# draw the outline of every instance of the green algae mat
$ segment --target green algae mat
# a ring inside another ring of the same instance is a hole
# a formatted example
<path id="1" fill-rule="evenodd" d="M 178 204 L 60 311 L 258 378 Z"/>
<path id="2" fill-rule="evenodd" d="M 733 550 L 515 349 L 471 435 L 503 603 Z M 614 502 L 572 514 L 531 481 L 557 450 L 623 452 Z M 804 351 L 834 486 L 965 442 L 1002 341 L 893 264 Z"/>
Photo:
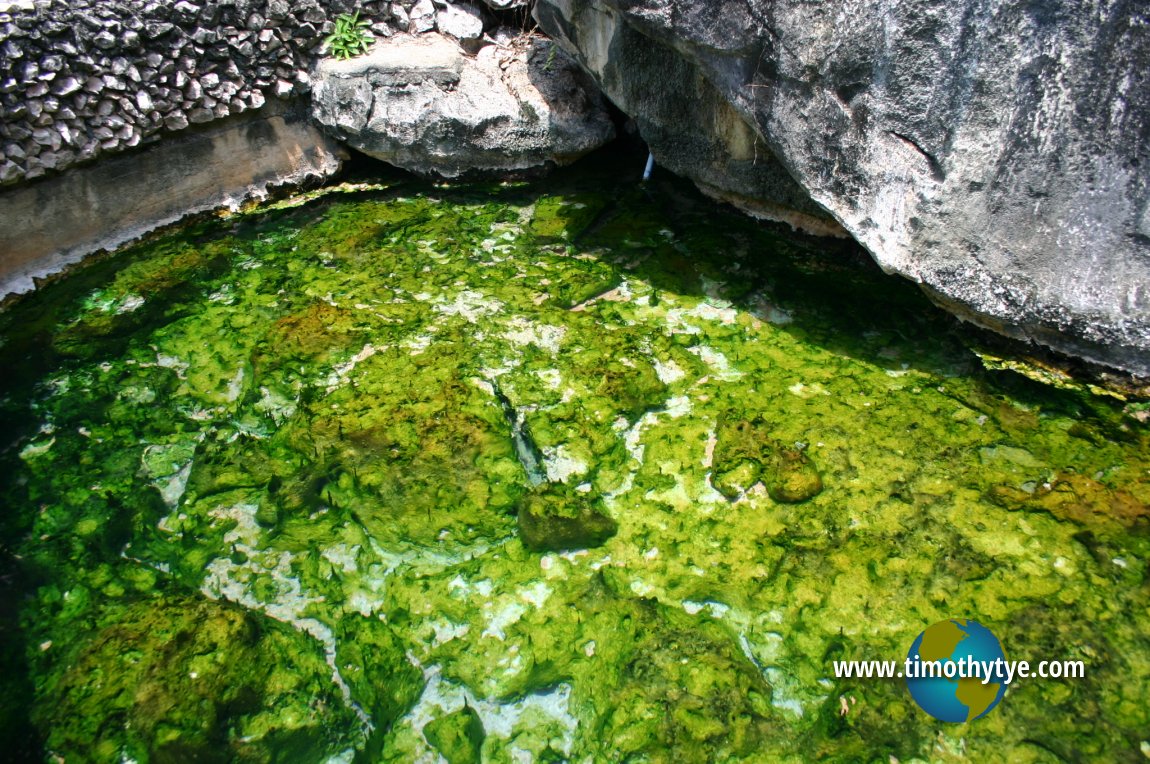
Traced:
<path id="1" fill-rule="evenodd" d="M 643 188 L 579 170 L 539 184 L 438 187 L 407 182 L 192 226 L 101 259 L 0 313 L 3 437 L 0 530 L 0 736 L 15 757 L 70 762 L 407 762 L 1140 761 L 1150 753 L 1150 513 L 1150 451 L 1143 407 L 984 370 L 957 327 L 906 284 L 883 277 L 849 246 L 789 236 L 712 205 L 676 184 Z M 949 618 L 978 620 L 998 637 L 1009 659 L 1083 661 L 1084 678 L 1016 680 L 995 710 L 968 724 L 939 723 L 918 708 L 901 679 L 837 678 L 835 660 L 902 660 L 919 632 Z"/>

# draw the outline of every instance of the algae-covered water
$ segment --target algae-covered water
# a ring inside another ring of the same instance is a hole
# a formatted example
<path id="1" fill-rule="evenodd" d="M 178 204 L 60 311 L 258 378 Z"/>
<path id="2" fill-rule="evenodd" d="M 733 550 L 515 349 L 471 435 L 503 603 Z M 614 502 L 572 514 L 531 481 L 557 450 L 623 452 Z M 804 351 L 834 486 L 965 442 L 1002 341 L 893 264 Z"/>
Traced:
<path id="1" fill-rule="evenodd" d="M 716 207 L 670 181 L 647 189 L 584 170 L 539 184 L 434 187 L 409 181 L 185 228 L 101 260 L 0 314 L 4 433 L 0 605 L 0 734 L 20 756 L 68 761 L 496 762 L 909 761 L 1139 761 L 1150 752 L 1150 638 L 1147 634 L 1150 464 L 1141 407 L 984 370 L 953 322 L 932 309 L 911 285 L 879 275 L 849 245 L 796 238 Z M 975 618 L 996 633 L 1010 659 L 1083 660 L 1085 679 L 1016 681 L 993 712 L 967 725 L 940 724 L 917 708 L 900 680 L 835 679 L 832 660 L 902 660 L 917 633 L 944 618 Z"/>

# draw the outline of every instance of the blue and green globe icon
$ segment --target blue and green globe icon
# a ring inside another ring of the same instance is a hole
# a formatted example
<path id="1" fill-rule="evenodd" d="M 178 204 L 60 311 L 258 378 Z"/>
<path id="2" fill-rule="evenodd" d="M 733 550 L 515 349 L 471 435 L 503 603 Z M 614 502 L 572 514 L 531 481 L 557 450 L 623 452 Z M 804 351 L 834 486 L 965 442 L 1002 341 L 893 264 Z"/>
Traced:
<path id="1" fill-rule="evenodd" d="M 909 691 L 920 708 L 940 721 L 959 723 L 968 722 L 988 714 L 1001 700 L 1007 688 L 1006 658 L 1000 642 L 990 630 L 974 620 L 953 619 L 935 623 L 922 632 L 910 646 L 904 670 Z"/>

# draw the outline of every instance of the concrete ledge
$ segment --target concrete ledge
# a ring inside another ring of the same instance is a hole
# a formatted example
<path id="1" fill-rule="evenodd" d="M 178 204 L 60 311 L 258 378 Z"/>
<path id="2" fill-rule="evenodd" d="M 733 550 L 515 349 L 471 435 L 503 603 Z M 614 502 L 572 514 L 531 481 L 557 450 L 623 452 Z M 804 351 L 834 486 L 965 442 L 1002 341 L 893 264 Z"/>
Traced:
<path id="1" fill-rule="evenodd" d="M 100 249 L 110 249 L 191 214 L 223 207 L 234 208 L 248 199 L 264 198 L 272 187 L 298 184 L 310 178 L 325 179 L 337 173 L 346 154 L 342 148 L 295 114 L 278 106 L 217 122 L 202 132 L 179 135 L 140 151 L 103 160 L 96 165 L 73 169 L 59 176 L 0 192 L 0 294 L 28 292 L 35 287 L 35 279 L 50 275 Z"/>

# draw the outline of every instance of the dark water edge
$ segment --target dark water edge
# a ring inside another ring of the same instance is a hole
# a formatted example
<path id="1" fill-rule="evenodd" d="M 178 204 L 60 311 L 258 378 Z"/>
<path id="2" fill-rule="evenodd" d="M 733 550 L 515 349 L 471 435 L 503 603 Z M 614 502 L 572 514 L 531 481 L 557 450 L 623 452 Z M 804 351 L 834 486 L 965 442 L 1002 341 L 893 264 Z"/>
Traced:
<path id="1" fill-rule="evenodd" d="M 3 511 L 0 515 L 0 737 L 28 761 L 63 753 L 68 760 L 412 760 L 428 755 L 508 761 L 518 749 L 538 760 L 988 760 L 1140 760 L 1147 722 L 1147 539 L 1150 463 L 1139 407 L 986 369 L 968 347 L 970 334 L 905 282 L 882 275 L 854 244 L 799 237 L 710 204 L 684 183 L 661 175 L 644 188 L 618 155 L 603 155 L 547 179 L 510 184 L 429 184 L 396 174 L 381 190 L 333 195 L 302 206 L 195 224 L 94 262 L 0 312 Z M 989 716 L 960 727 L 938 724 L 916 708 L 899 681 L 834 680 L 828 664 L 839 658 L 900 659 L 921 629 L 943 618 L 976 618 L 993 630 L 1011 657 L 1084 659 L 1086 680 L 1019 683 Z M 616 524 L 589 552 L 547 552 L 547 529 L 525 545 L 517 519 L 528 505 L 563 513 L 582 501 Z M 535 488 L 515 439 L 516 421 L 545 462 L 548 481 Z"/>

